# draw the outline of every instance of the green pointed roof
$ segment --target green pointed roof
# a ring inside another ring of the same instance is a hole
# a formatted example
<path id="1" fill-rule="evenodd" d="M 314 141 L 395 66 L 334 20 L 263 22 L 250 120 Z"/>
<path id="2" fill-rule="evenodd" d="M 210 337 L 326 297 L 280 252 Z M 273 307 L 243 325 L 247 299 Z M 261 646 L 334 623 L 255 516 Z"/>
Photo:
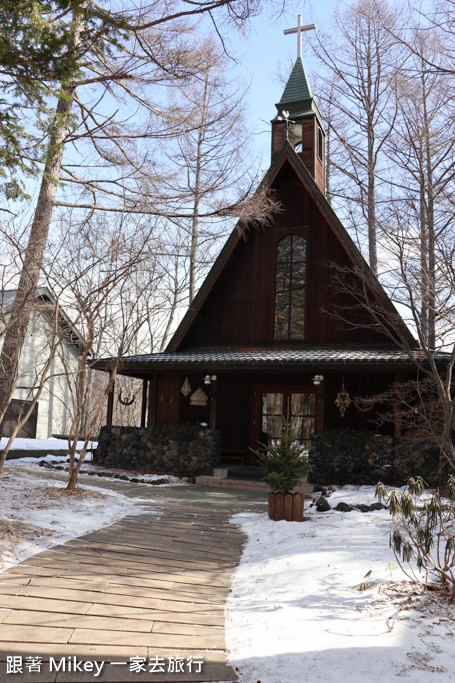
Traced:
<path id="1" fill-rule="evenodd" d="M 295 63 L 287 83 L 280 101 L 276 105 L 279 117 L 283 109 L 289 111 L 290 118 L 294 118 L 309 115 L 316 115 L 322 127 L 322 118 L 312 93 L 303 64 L 302 60 L 299 56 Z"/>
<path id="2" fill-rule="evenodd" d="M 312 93 L 305 71 L 303 64 L 302 59 L 298 57 L 289 78 L 281 99 L 279 103 L 280 105 L 289 104 L 299 101 L 312 99 Z"/>

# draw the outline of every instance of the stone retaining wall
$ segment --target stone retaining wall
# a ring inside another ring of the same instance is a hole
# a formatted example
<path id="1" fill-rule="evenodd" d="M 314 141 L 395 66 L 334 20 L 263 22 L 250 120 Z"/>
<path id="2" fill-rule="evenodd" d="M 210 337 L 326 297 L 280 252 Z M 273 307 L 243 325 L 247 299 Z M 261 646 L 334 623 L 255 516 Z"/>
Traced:
<path id="1" fill-rule="evenodd" d="M 429 485 L 436 484 L 439 454 L 438 448 L 426 440 L 399 438 L 363 431 L 340 429 L 338 430 L 325 430 L 312 436 L 309 457 L 312 469 L 308 476 L 308 482 L 323 485 L 338 484 L 375 484 L 379 481 L 395 485 L 402 485 L 412 476 L 421 475 Z"/>
<path id="2" fill-rule="evenodd" d="M 100 432 L 97 449 L 94 454 L 94 463 L 110 467 L 139 471 L 193 478 L 200 475 L 211 474 L 214 467 L 218 466 L 220 459 L 220 436 L 217 431 L 204 428 L 198 425 L 160 425 L 148 428 L 132 427 L 103 427 Z"/>

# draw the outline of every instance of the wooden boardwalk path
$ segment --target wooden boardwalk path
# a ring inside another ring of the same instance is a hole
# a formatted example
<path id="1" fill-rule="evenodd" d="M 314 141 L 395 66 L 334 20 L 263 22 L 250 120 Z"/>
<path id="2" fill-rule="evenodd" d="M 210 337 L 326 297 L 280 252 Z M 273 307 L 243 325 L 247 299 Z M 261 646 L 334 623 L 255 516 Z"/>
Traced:
<path id="1" fill-rule="evenodd" d="M 237 527 L 229 523 L 227 512 L 174 504 L 159 511 L 125 518 L 118 523 L 43 552 L 0 574 L 0 680 L 22 683 L 70 683 L 132 681 L 147 683 L 151 681 L 236 681 L 235 671 L 226 664 L 224 628 L 224 608 L 233 572 L 240 558 L 244 537 Z M 6 675 L 8 656 L 10 667 L 22 664 L 22 673 Z M 92 662 L 84 672 L 79 661 Z M 94 662 L 104 662 L 100 674 Z M 31 657 L 42 657 L 38 673 L 38 664 Z"/>

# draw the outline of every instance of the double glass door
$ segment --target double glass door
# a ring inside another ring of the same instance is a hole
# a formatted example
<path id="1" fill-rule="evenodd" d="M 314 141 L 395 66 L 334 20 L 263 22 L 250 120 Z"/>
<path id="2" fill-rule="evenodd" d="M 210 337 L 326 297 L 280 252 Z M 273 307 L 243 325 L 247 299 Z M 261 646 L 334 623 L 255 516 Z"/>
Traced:
<path id="1" fill-rule="evenodd" d="M 315 392 L 301 391 L 295 388 L 278 391 L 260 391 L 258 395 L 259 401 L 259 442 L 268 443 L 281 439 L 282 422 L 283 416 L 287 421 L 292 423 L 292 427 L 299 439 L 305 446 L 309 446 L 309 437 L 315 431 L 316 409 L 316 397 Z"/>

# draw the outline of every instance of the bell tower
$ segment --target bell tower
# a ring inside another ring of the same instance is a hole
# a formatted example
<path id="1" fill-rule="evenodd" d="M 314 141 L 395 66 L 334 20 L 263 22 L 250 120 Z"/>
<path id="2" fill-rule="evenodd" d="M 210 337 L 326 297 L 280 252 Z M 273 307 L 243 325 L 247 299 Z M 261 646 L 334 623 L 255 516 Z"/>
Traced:
<path id="1" fill-rule="evenodd" d="M 287 140 L 301 159 L 314 179 L 320 190 L 325 194 L 325 133 L 322 122 L 322 118 L 310 88 L 301 57 L 301 35 L 303 31 L 314 29 L 316 25 L 302 26 L 300 14 L 297 27 L 285 30 L 284 34 L 297 33 L 298 41 L 298 56 L 280 101 L 276 104 L 277 115 L 272 121 L 272 162 Z"/>

